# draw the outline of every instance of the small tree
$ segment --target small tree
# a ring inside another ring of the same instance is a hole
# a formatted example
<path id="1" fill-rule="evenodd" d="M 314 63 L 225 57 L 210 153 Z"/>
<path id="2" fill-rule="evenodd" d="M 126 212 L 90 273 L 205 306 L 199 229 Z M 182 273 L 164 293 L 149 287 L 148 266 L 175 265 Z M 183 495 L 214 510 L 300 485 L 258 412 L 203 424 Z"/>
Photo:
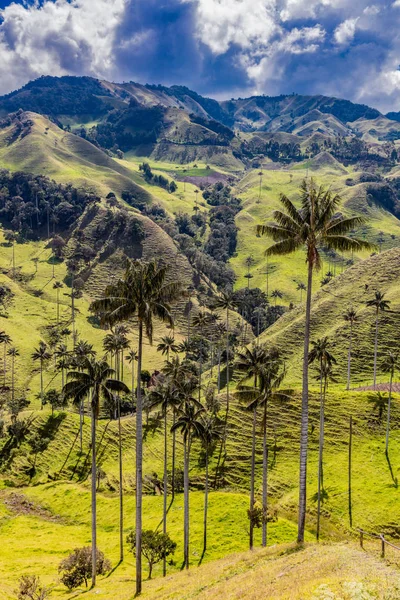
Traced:
<path id="1" fill-rule="evenodd" d="M 150 580 L 152 575 L 153 566 L 174 553 L 177 545 L 174 541 L 172 541 L 168 534 L 150 530 L 142 530 L 142 554 L 148 562 L 149 570 L 148 580 Z M 127 537 L 127 542 L 130 546 L 133 555 L 136 556 L 136 531 L 131 531 Z"/>
<path id="2" fill-rule="evenodd" d="M 67 588 L 71 590 L 78 587 L 84 583 L 87 588 L 88 580 L 92 578 L 92 547 L 84 547 L 82 548 L 77 548 L 65 559 L 60 563 L 59 570 L 61 574 L 61 581 Z M 111 570 L 111 564 L 101 551 L 97 549 L 96 556 L 96 574 L 103 575 Z"/>
<path id="3" fill-rule="evenodd" d="M 39 578 L 35 575 L 25 575 L 20 578 L 19 582 L 19 586 L 18 590 L 15 590 L 15 594 L 18 600 L 45 600 L 50 597 L 51 593 L 50 588 L 44 587 L 41 583 Z"/>

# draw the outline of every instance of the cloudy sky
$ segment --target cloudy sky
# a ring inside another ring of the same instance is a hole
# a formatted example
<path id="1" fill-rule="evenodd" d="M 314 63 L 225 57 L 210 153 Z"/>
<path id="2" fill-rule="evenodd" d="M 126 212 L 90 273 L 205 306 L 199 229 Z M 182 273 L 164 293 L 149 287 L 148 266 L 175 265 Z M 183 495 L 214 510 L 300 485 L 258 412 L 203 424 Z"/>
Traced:
<path id="1" fill-rule="evenodd" d="M 0 93 L 6 93 L 43 74 L 60 75 L 89 75 L 116 81 L 134 80 L 142 83 L 183 84 L 204 94 L 218 98 L 226 98 L 261 93 L 271 95 L 295 93 L 334 95 L 374 106 L 383 111 L 400 110 L 400 0 L 22 0 L 15 2 L 0 0 Z"/>

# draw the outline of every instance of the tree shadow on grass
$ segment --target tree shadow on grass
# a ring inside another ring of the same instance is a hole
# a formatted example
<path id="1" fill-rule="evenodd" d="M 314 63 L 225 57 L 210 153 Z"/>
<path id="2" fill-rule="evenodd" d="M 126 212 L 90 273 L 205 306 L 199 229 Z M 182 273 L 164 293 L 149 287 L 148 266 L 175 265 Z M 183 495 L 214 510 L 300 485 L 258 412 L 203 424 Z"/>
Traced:
<path id="1" fill-rule="evenodd" d="M 385 454 L 389 469 L 392 480 L 395 488 L 397 489 L 398 487 L 398 480 L 396 476 L 395 478 L 389 455 L 386 451 Z"/>

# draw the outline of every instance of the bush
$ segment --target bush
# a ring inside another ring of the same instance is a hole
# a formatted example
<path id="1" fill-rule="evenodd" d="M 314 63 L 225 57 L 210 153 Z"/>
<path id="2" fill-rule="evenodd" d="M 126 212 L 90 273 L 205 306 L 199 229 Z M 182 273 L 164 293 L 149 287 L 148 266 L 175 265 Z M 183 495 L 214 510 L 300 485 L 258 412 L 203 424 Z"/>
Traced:
<path id="1" fill-rule="evenodd" d="M 92 576 L 92 551 L 91 547 L 76 548 L 69 556 L 60 563 L 59 569 L 59 573 L 62 573 L 60 580 L 67 588 L 71 590 L 78 587 L 84 583 L 87 588 L 88 581 Z M 97 575 L 103 575 L 111 570 L 111 563 L 100 550 L 97 550 L 96 567 L 96 571 Z"/>
<path id="2" fill-rule="evenodd" d="M 41 585 L 39 577 L 35 575 L 25 575 L 20 578 L 19 583 L 19 589 L 15 591 L 16 597 L 20 600 L 45 600 L 50 597 L 51 590 Z"/>
<path id="3" fill-rule="evenodd" d="M 148 579 L 151 579 L 152 571 L 154 565 L 170 555 L 174 554 L 177 544 L 171 540 L 168 534 L 150 530 L 142 530 L 142 553 L 149 565 L 149 572 Z M 136 531 L 131 531 L 127 537 L 127 542 L 130 546 L 132 553 L 136 555 Z"/>

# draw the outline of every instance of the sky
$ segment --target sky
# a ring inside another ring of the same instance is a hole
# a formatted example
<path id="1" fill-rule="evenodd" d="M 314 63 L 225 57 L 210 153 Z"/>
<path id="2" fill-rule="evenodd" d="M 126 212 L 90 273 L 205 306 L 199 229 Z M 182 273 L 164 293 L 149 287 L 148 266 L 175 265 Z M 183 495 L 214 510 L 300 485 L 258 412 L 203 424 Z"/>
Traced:
<path id="1" fill-rule="evenodd" d="M 400 0 L 21 0 L 14 2 L 0 0 L 0 94 L 5 94 L 42 75 L 86 75 L 116 81 L 186 85 L 204 95 L 221 99 L 258 94 L 276 95 L 296 93 L 335 96 L 374 106 L 383 112 L 400 110 Z"/>

